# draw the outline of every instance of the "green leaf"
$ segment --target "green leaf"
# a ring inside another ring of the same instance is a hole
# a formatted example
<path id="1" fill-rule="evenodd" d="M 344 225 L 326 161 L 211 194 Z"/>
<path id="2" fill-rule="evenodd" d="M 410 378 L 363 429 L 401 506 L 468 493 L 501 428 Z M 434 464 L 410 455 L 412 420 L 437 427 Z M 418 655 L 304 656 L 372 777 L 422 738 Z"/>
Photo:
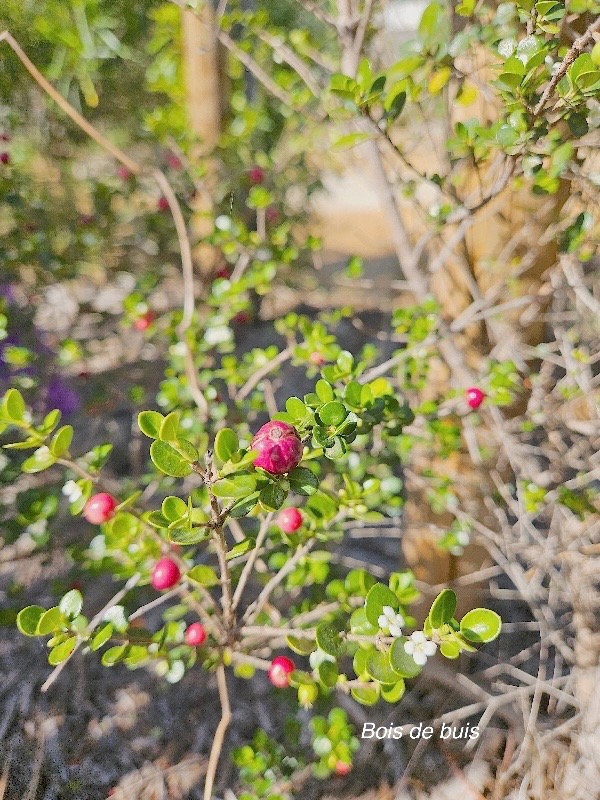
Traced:
<path id="1" fill-rule="evenodd" d="M 305 496 L 313 495 L 317 490 L 319 486 L 319 480 L 310 469 L 302 467 L 297 467 L 289 473 L 288 477 L 291 489 L 294 493 Z"/>
<path id="2" fill-rule="evenodd" d="M 341 630 L 336 624 L 328 622 L 321 622 L 316 629 L 316 642 L 318 647 L 326 653 L 336 658 L 340 657 L 345 652 L 345 643 L 340 634 Z"/>
<path id="3" fill-rule="evenodd" d="M 124 658 L 129 646 L 128 643 L 116 646 L 110 648 L 103 653 L 101 660 L 102 665 L 109 667 L 117 663 Z"/>
<path id="4" fill-rule="evenodd" d="M 383 606 L 391 606 L 394 610 L 398 610 L 399 604 L 397 597 L 388 587 L 381 583 L 377 583 L 372 586 L 367 595 L 365 602 L 365 613 L 368 621 L 379 629 L 378 619 L 383 612 Z"/>
<path id="5" fill-rule="evenodd" d="M 212 485 L 211 489 L 214 495 L 218 497 L 231 498 L 241 498 L 246 497 L 255 491 L 256 485 L 256 479 L 253 475 L 246 473 L 240 473 L 229 477 L 220 479 Z"/>
<path id="6" fill-rule="evenodd" d="M 8 390 L 4 396 L 2 403 L 2 412 L 5 417 L 14 422 L 22 422 L 25 414 L 26 408 L 24 400 L 20 392 L 16 389 L 13 388 Z"/>
<path id="7" fill-rule="evenodd" d="M 113 624 L 110 622 L 106 622 L 100 626 L 100 627 L 95 633 L 91 641 L 90 648 L 93 652 L 99 649 L 110 640 L 113 632 Z"/>
<path id="8" fill-rule="evenodd" d="M 59 604 L 59 609 L 64 615 L 70 619 L 73 619 L 79 615 L 82 609 L 83 599 L 81 594 L 78 590 L 73 589 L 63 596 Z"/>
<path id="9" fill-rule="evenodd" d="M 436 629 L 449 622 L 453 617 L 456 609 L 457 601 L 455 592 L 451 589 L 444 589 L 435 599 L 432 604 L 429 614 L 430 623 L 432 628 Z"/>
<path id="10" fill-rule="evenodd" d="M 440 654 L 449 659 L 454 659 L 458 658 L 461 652 L 461 647 L 459 643 L 454 641 L 446 641 L 441 643 L 440 648 Z"/>
<path id="11" fill-rule="evenodd" d="M 351 687 L 351 696 L 360 704 L 370 706 L 376 704 L 379 698 L 380 690 L 379 684 L 375 684 L 371 687 Z"/>
<path id="12" fill-rule="evenodd" d="M 289 415 L 295 419 L 302 419 L 305 417 L 307 410 L 305 405 L 303 401 L 296 397 L 290 397 L 286 402 L 286 410 Z"/>
<path id="13" fill-rule="evenodd" d="M 230 509 L 229 516 L 235 518 L 240 518 L 245 516 L 253 510 L 257 504 L 260 493 L 261 492 L 255 491 L 247 497 L 240 500 Z"/>
<path id="14" fill-rule="evenodd" d="M 337 401 L 332 401 L 323 405 L 319 410 L 319 416 L 325 426 L 339 426 L 347 417 L 348 413 L 343 404 Z"/>
<path id="15" fill-rule="evenodd" d="M 72 426 L 66 425 L 59 429 L 52 439 L 50 446 L 50 450 L 53 455 L 58 458 L 62 457 L 68 451 L 72 441 L 74 432 Z"/>
<path id="16" fill-rule="evenodd" d="M 217 432 L 214 444 L 214 453 L 221 462 L 228 462 L 239 449 L 239 440 L 237 434 L 231 428 L 223 428 Z"/>
<path id="17" fill-rule="evenodd" d="M 315 649 L 315 641 L 300 638 L 295 636 L 287 636 L 286 639 L 288 646 L 293 652 L 303 656 L 309 656 Z"/>
<path id="18" fill-rule="evenodd" d="M 154 511 L 147 514 L 144 518 L 147 523 L 153 527 L 158 528 L 168 528 L 169 524 L 169 520 L 159 511 Z"/>
<path id="19" fill-rule="evenodd" d="M 169 496 L 163 500 L 161 508 L 163 517 L 170 522 L 182 519 L 188 515 L 188 506 L 181 498 L 174 496 Z"/>
<path id="20" fill-rule="evenodd" d="M 214 569 L 206 565 L 196 565 L 185 575 L 186 579 L 193 581 L 198 584 L 207 587 L 218 585 L 220 581 Z"/>
<path id="21" fill-rule="evenodd" d="M 160 440 L 155 440 L 152 444 L 150 450 L 151 459 L 157 468 L 165 474 L 174 477 L 186 477 L 193 471 L 189 462 L 197 460 L 197 454 L 193 448 L 194 456 L 188 452 L 189 457 L 185 457 L 170 444 Z M 185 440 L 179 440 L 179 445 Z"/>
<path id="22" fill-rule="evenodd" d="M 48 657 L 48 663 L 53 666 L 56 666 L 66 660 L 74 650 L 77 643 L 78 636 L 71 636 L 51 650 Z"/>
<path id="23" fill-rule="evenodd" d="M 65 616 L 58 607 L 52 607 L 43 614 L 39 619 L 36 631 L 36 635 L 47 635 L 63 629 L 66 622 Z"/>
<path id="24" fill-rule="evenodd" d="M 231 548 L 226 555 L 226 560 L 231 560 L 244 554 L 255 547 L 255 540 L 251 538 L 246 538 Z"/>
<path id="25" fill-rule="evenodd" d="M 142 433 L 143 433 L 150 438 L 155 439 L 159 439 L 161 426 L 165 418 L 163 415 L 155 411 L 142 411 L 138 416 L 138 425 Z"/>
<path id="26" fill-rule="evenodd" d="M 287 493 L 279 483 L 268 483 L 260 492 L 259 497 L 259 501 L 262 507 L 267 511 L 275 511 L 280 509 L 283 505 L 287 497 Z"/>
<path id="27" fill-rule="evenodd" d="M 428 83 L 428 89 L 431 95 L 436 95 L 441 91 L 448 82 L 451 76 L 451 69 L 447 65 L 432 73 Z"/>
<path id="28" fill-rule="evenodd" d="M 332 688 L 336 685 L 339 675 L 337 666 L 334 662 L 328 661 L 324 661 L 319 665 L 317 670 L 321 683 L 327 687 Z"/>
<path id="29" fill-rule="evenodd" d="M 357 132 L 353 133 L 347 134 L 336 139 L 333 143 L 333 150 L 340 151 L 350 149 L 374 138 L 374 134 L 363 132 Z"/>
<path id="30" fill-rule="evenodd" d="M 18 630 L 23 634 L 27 636 L 33 636 L 37 635 L 37 630 L 38 624 L 46 609 L 40 606 L 32 605 L 23 609 L 18 613 L 16 622 Z"/>
<path id="31" fill-rule="evenodd" d="M 500 633 L 502 624 L 500 616 L 495 612 L 491 610 L 483 608 L 476 608 L 465 615 L 462 619 L 460 625 L 460 632 L 468 641 L 476 643 L 487 643 L 497 638 Z"/>
<path id="32" fill-rule="evenodd" d="M 394 640 L 390 649 L 390 663 L 394 671 L 403 678 L 413 678 L 420 674 L 422 669 L 404 649 L 404 644 L 408 641 L 407 637 L 400 637 Z"/>
<path id="33" fill-rule="evenodd" d="M 393 669 L 390 662 L 390 651 L 382 652 L 376 649 L 369 653 L 366 662 L 366 672 L 372 679 L 378 681 L 383 684 L 392 685 L 398 681 L 398 675 Z"/>
<path id="34" fill-rule="evenodd" d="M 56 458 L 52 454 L 47 446 L 43 445 L 34 452 L 32 456 L 25 460 L 22 465 L 22 471 L 31 474 L 37 473 L 49 468 L 56 462 Z"/>
<path id="35" fill-rule="evenodd" d="M 317 381 L 315 387 L 315 391 L 318 397 L 321 402 L 325 403 L 333 401 L 335 396 L 334 391 L 330 383 L 323 379 Z"/>
<path id="36" fill-rule="evenodd" d="M 180 420 L 180 416 L 179 412 L 170 412 L 163 420 L 160 427 L 159 436 L 161 441 L 176 443 L 177 442 Z"/>
<path id="37" fill-rule="evenodd" d="M 169 530 L 167 534 L 169 541 L 180 546 L 191 546 L 199 543 L 208 538 L 209 534 L 207 528 L 192 528 L 191 530 L 179 529 Z"/>
<path id="38" fill-rule="evenodd" d="M 405 683 L 403 679 L 401 679 L 392 686 L 382 686 L 381 691 L 381 695 L 384 700 L 389 703 L 396 703 L 401 699 L 405 692 Z"/>

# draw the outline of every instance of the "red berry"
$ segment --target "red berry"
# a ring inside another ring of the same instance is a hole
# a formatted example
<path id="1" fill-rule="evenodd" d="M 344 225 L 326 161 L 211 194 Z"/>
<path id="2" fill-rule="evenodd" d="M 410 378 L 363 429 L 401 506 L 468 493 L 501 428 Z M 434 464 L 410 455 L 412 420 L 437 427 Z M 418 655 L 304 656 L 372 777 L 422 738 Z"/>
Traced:
<path id="1" fill-rule="evenodd" d="M 83 515 L 86 520 L 93 524 L 101 524 L 106 522 L 114 516 L 114 511 L 118 504 L 118 501 L 108 493 L 99 493 L 91 497 L 86 503 L 83 510 Z"/>
<path id="2" fill-rule="evenodd" d="M 94 216 L 91 214 L 81 214 L 79 218 L 79 221 L 81 225 L 89 225 L 93 223 L 94 221 Z"/>
<path id="3" fill-rule="evenodd" d="M 471 387 L 466 390 L 466 397 L 468 406 L 473 409 L 477 409 L 482 404 L 484 400 L 486 395 L 482 390 L 477 387 Z"/>
<path id="4" fill-rule="evenodd" d="M 290 507 L 282 510 L 278 515 L 277 522 L 281 530 L 285 533 L 292 533 L 298 530 L 301 526 L 303 522 L 303 517 L 301 512 L 295 507 Z"/>
<path id="5" fill-rule="evenodd" d="M 154 320 L 155 316 L 151 310 L 141 316 L 136 318 L 133 323 L 134 329 L 138 331 L 144 331 L 148 329 L 148 328 Z"/>
<path id="6" fill-rule="evenodd" d="M 283 474 L 291 471 L 299 464 L 302 458 L 303 448 L 302 442 L 295 428 L 291 425 L 282 421 L 270 421 L 261 427 L 252 440 L 251 449 L 259 452 L 254 464 L 272 474 Z"/>
<path id="7" fill-rule="evenodd" d="M 165 211 L 169 210 L 169 204 L 166 197 L 162 196 L 158 199 L 157 207 L 159 211 Z"/>
<path id="8" fill-rule="evenodd" d="M 154 589 L 160 591 L 171 588 L 179 581 L 181 574 L 179 567 L 172 559 L 165 557 L 157 561 L 152 570 L 151 577 L 151 583 Z"/>
<path id="9" fill-rule="evenodd" d="M 338 761 L 335 767 L 335 774 L 340 777 L 343 777 L 348 775 L 352 769 L 352 765 L 342 761 Z"/>
<path id="10" fill-rule="evenodd" d="M 7 143 L 11 142 L 11 137 L 9 133 L 3 132 L 0 136 L 0 141 Z"/>
<path id="11" fill-rule="evenodd" d="M 277 208 L 273 206 L 268 206 L 265 212 L 265 217 L 267 222 L 274 223 L 278 222 L 279 216 L 279 212 Z"/>
<path id="12" fill-rule="evenodd" d="M 272 661 L 268 673 L 268 677 L 271 683 L 277 688 L 287 688 L 290 682 L 289 677 L 291 673 L 295 670 L 295 665 L 292 660 L 284 656 L 277 656 Z"/>
<path id="13" fill-rule="evenodd" d="M 231 274 L 231 269 L 227 266 L 223 267 L 222 267 L 216 271 L 215 276 L 216 278 L 220 278 L 227 279 L 229 278 Z"/>
<path id="14" fill-rule="evenodd" d="M 9 164 L 10 160 L 10 156 L 8 152 L 1 152 L 0 155 L 0 162 L 5 165 Z"/>
<path id="15" fill-rule="evenodd" d="M 313 364 L 317 366 L 323 366 L 326 362 L 325 356 L 316 351 L 311 353 L 309 357 L 309 361 Z"/>
<path id="16" fill-rule="evenodd" d="M 175 154 L 169 151 L 166 155 L 166 160 L 168 167 L 174 170 L 179 170 L 182 166 L 182 162 L 180 158 Z"/>
<path id="17" fill-rule="evenodd" d="M 253 185 L 259 185 L 263 183 L 265 179 L 265 172 L 260 166 L 254 166 L 248 170 L 248 177 L 250 181 Z"/>
<path id="18" fill-rule="evenodd" d="M 233 322 L 239 324 L 243 325 L 249 323 L 251 318 L 248 312 L 242 311 L 236 314 L 232 319 Z"/>
<path id="19" fill-rule="evenodd" d="M 124 181 L 128 181 L 132 176 L 131 172 L 125 165 L 120 165 L 117 169 L 116 173 L 119 178 Z"/>
<path id="20" fill-rule="evenodd" d="M 204 626 L 200 623 L 194 623 L 186 628 L 184 636 L 185 643 L 194 647 L 200 646 L 206 639 L 207 634 Z"/>

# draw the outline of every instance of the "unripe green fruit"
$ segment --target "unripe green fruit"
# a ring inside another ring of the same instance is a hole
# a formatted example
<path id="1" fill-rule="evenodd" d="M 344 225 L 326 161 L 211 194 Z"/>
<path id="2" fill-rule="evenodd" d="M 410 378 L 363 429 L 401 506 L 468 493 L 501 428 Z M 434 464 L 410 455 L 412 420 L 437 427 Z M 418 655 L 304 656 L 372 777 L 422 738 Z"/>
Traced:
<path id="1" fill-rule="evenodd" d="M 600 67 L 600 41 L 597 41 L 593 48 L 591 52 L 591 56 L 593 63 Z"/>
<path id="2" fill-rule="evenodd" d="M 311 708 L 318 695 L 318 689 L 316 685 L 312 684 L 301 684 L 298 689 L 298 701 L 301 706 L 306 709 Z"/>

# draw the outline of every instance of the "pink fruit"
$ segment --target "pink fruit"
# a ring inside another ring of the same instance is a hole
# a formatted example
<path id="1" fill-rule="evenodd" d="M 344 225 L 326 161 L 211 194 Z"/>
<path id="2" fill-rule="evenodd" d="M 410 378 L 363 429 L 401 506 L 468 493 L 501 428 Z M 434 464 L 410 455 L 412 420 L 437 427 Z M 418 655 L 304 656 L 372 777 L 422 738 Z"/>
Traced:
<path id="1" fill-rule="evenodd" d="M 263 183 L 265 179 L 265 172 L 260 166 L 254 166 L 248 170 L 248 177 L 250 181 L 253 185 L 259 185 Z"/>
<path id="2" fill-rule="evenodd" d="M 144 331 L 148 329 L 148 328 L 154 320 L 155 316 L 152 311 L 149 311 L 134 320 L 133 325 L 134 329 L 138 331 Z"/>
<path id="3" fill-rule="evenodd" d="M 302 442 L 295 428 L 286 422 L 273 420 L 263 425 L 255 435 L 251 443 L 251 449 L 259 452 L 254 464 L 268 472 L 277 475 L 289 472 L 295 468 L 301 461 L 303 450 Z"/>
<path id="4" fill-rule="evenodd" d="M 194 647 L 200 646 L 206 639 L 207 635 L 204 626 L 200 623 L 193 623 L 187 627 L 184 636 L 185 643 Z"/>
<path id="5" fill-rule="evenodd" d="M 348 775 L 352 769 L 352 765 L 342 761 L 338 761 L 335 767 L 335 774 L 340 777 L 343 777 Z"/>
<path id="6" fill-rule="evenodd" d="M 158 201 L 157 203 L 157 207 L 159 211 L 165 211 L 169 210 L 169 204 L 166 197 L 162 196 L 161 196 Z"/>
<path id="7" fill-rule="evenodd" d="M 83 515 L 86 520 L 93 524 L 102 524 L 106 522 L 114 516 L 114 511 L 118 504 L 118 501 L 108 493 L 99 493 L 91 497 L 86 503 L 83 510 Z"/>
<path id="8" fill-rule="evenodd" d="M 311 353 L 309 357 L 309 361 L 313 364 L 317 366 L 323 366 L 326 361 L 325 357 L 320 353 L 315 351 Z"/>
<path id="9" fill-rule="evenodd" d="M 244 311 L 240 311 L 232 318 L 232 322 L 242 325 L 248 324 L 251 318 L 248 312 Z"/>
<path id="10" fill-rule="evenodd" d="M 265 212 L 266 221 L 272 223 L 276 223 L 279 219 L 279 213 L 278 209 L 273 206 L 268 206 Z"/>
<path id="11" fill-rule="evenodd" d="M 277 688 L 287 688 L 290 682 L 289 677 L 291 673 L 295 670 L 295 665 L 293 661 L 287 657 L 283 656 L 277 656 L 272 661 L 268 673 L 268 677 L 271 683 Z"/>
<path id="12" fill-rule="evenodd" d="M 9 164 L 10 160 L 10 154 L 7 152 L 1 152 L 0 155 L 0 162 L 5 165 Z"/>
<path id="13" fill-rule="evenodd" d="M 116 175 L 122 180 L 125 181 L 129 180 L 132 176 L 131 172 L 126 166 L 120 165 L 117 169 Z"/>
<path id="14" fill-rule="evenodd" d="M 182 166 L 182 162 L 180 158 L 175 154 L 169 151 L 166 155 L 166 160 L 168 167 L 174 170 L 179 170 Z"/>
<path id="15" fill-rule="evenodd" d="M 157 561 L 152 570 L 151 577 L 151 583 L 154 589 L 160 591 L 171 588 L 179 581 L 181 574 L 179 567 L 172 559 L 165 557 Z"/>
<path id="16" fill-rule="evenodd" d="M 482 390 L 477 387 L 471 387 L 466 390 L 466 397 L 468 406 L 473 409 L 477 409 L 482 404 L 484 400 L 486 395 Z"/>
<path id="17" fill-rule="evenodd" d="M 295 507 L 291 507 L 281 510 L 278 516 L 277 522 L 281 530 L 285 533 L 292 533 L 298 530 L 301 526 L 303 522 L 303 517 L 301 512 Z"/>

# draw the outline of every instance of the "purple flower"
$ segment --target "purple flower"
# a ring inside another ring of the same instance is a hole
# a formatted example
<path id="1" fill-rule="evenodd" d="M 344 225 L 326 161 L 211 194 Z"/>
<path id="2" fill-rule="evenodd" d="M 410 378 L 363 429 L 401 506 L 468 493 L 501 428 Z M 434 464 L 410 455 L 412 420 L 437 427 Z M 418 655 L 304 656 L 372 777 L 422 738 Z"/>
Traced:
<path id="1" fill-rule="evenodd" d="M 68 416 L 79 410 L 81 406 L 81 400 L 78 393 L 63 379 L 59 377 L 54 377 L 50 379 L 47 387 L 45 400 L 46 412 L 56 408 L 60 410 L 63 416 Z"/>

